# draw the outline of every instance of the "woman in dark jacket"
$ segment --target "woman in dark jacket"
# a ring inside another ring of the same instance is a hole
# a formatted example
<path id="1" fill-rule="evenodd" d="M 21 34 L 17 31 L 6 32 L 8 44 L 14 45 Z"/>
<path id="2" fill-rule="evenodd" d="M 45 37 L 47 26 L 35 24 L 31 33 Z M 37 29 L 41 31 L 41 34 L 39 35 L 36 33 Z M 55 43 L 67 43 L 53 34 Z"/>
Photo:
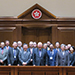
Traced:
<path id="1" fill-rule="evenodd" d="M 74 53 L 74 46 L 71 46 L 70 49 L 69 58 L 70 56 L 70 66 L 74 66 L 74 56 L 75 58 Z"/>

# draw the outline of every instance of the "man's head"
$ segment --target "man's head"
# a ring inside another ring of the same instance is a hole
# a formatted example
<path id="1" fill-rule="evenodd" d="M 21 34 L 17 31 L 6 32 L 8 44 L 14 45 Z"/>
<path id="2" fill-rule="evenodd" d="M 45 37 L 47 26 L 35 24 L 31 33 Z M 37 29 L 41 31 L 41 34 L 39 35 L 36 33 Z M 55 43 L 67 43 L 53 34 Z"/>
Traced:
<path id="1" fill-rule="evenodd" d="M 59 42 L 56 42 L 55 44 L 56 48 L 59 48 L 60 45 Z"/>
<path id="2" fill-rule="evenodd" d="M 68 50 L 68 46 L 66 44 L 65 49 L 66 50 Z"/>
<path id="3" fill-rule="evenodd" d="M 42 42 L 38 42 L 38 47 L 40 51 L 42 47 Z"/>
<path id="4" fill-rule="evenodd" d="M 30 48 L 33 48 L 33 42 L 31 40 L 29 43 Z"/>
<path id="5" fill-rule="evenodd" d="M 35 42 L 33 42 L 34 49 L 35 48 L 37 47 L 37 43 Z"/>
<path id="6" fill-rule="evenodd" d="M 47 43 L 44 43 L 43 46 L 44 49 L 47 49 Z"/>
<path id="7" fill-rule="evenodd" d="M 28 45 L 27 44 L 23 44 L 23 47 L 24 51 L 27 51 Z"/>
<path id="8" fill-rule="evenodd" d="M 61 44 L 61 50 L 64 51 L 65 49 L 65 44 Z"/>
<path id="9" fill-rule="evenodd" d="M 1 42 L 0 46 L 1 44 L 1 48 L 4 48 L 5 44 L 4 42 Z"/>
<path id="10" fill-rule="evenodd" d="M 22 42 L 20 41 L 18 41 L 18 47 L 21 47 L 22 46 Z"/>
<path id="11" fill-rule="evenodd" d="M 7 39 L 5 42 L 6 47 L 7 45 L 8 47 L 10 43 Z"/>
<path id="12" fill-rule="evenodd" d="M 54 47 L 52 43 L 50 46 L 50 49 L 53 49 Z"/>
<path id="13" fill-rule="evenodd" d="M 51 41 L 47 41 L 47 46 L 49 47 L 51 43 L 49 42 Z"/>
<path id="14" fill-rule="evenodd" d="M 13 48 L 17 48 L 17 42 L 13 42 Z"/>

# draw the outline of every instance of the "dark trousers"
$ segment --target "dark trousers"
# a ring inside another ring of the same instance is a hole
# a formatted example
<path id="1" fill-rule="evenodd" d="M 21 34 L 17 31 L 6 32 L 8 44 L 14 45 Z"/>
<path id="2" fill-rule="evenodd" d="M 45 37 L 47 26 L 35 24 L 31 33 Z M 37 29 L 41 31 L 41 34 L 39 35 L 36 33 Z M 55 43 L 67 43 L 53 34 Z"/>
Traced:
<path id="1" fill-rule="evenodd" d="M 18 64 L 17 61 L 14 61 L 14 63 L 12 65 L 16 66 Z"/>
<path id="2" fill-rule="evenodd" d="M 33 61 L 29 61 L 31 62 L 26 65 L 33 66 Z"/>

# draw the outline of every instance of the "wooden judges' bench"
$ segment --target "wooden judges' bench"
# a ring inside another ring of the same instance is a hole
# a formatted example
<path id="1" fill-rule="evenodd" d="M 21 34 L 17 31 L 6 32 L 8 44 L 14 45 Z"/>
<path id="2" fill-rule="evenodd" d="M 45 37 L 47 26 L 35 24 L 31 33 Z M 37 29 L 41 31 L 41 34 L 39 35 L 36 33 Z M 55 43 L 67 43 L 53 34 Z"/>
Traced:
<path id="1" fill-rule="evenodd" d="M 75 67 L 70 67 L 64 66 L 66 67 L 58 66 L 0 66 L 0 75 L 75 75 Z"/>

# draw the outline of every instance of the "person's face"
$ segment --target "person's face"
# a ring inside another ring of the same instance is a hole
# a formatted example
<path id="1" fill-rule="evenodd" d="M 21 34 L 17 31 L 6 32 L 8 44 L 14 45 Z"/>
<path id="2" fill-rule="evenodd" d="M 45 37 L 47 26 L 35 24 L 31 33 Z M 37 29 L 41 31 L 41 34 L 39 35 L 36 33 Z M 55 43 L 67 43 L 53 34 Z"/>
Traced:
<path id="1" fill-rule="evenodd" d="M 38 47 L 41 51 L 42 45 L 43 44 L 40 44 L 39 43 Z"/>
<path id="2" fill-rule="evenodd" d="M 16 48 L 17 48 L 17 43 L 13 43 L 13 47 Z"/>
<path id="3" fill-rule="evenodd" d="M 9 46 L 9 41 L 6 41 L 5 45 L 6 43 L 6 46 Z"/>
<path id="4" fill-rule="evenodd" d="M 73 52 L 74 49 L 71 47 L 70 48 L 70 52 Z"/>
<path id="5" fill-rule="evenodd" d="M 3 43 L 1 43 L 1 48 L 4 48 L 5 44 Z"/>
<path id="6" fill-rule="evenodd" d="M 68 46 L 65 46 L 65 50 L 68 50 Z"/>
<path id="7" fill-rule="evenodd" d="M 61 46 L 61 50 L 64 51 L 65 50 L 65 46 Z"/>
<path id="8" fill-rule="evenodd" d="M 50 48 L 53 49 L 55 47 L 52 45 L 50 45 Z"/>
<path id="9" fill-rule="evenodd" d="M 25 51 L 27 50 L 28 46 L 26 45 L 24 45 L 23 48 Z"/>
<path id="10" fill-rule="evenodd" d="M 60 44 L 59 46 L 59 43 L 56 43 L 56 47 L 59 48 Z"/>
<path id="11" fill-rule="evenodd" d="M 48 47 L 50 44 L 50 42 L 47 42 Z"/>
<path id="12" fill-rule="evenodd" d="M 18 47 L 21 47 L 23 45 L 20 43 L 18 43 Z"/>
<path id="13" fill-rule="evenodd" d="M 35 47 L 38 45 L 34 44 L 34 48 Z"/>
<path id="14" fill-rule="evenodd" d="M 43 48 L 46 49 L 47 47 L 47 45 L 44 45 Z"/>
<path id="15" fill-rule="evenodd" d="M 30 47 L 33 48 L 33 44 L 29 44 Z"/>

